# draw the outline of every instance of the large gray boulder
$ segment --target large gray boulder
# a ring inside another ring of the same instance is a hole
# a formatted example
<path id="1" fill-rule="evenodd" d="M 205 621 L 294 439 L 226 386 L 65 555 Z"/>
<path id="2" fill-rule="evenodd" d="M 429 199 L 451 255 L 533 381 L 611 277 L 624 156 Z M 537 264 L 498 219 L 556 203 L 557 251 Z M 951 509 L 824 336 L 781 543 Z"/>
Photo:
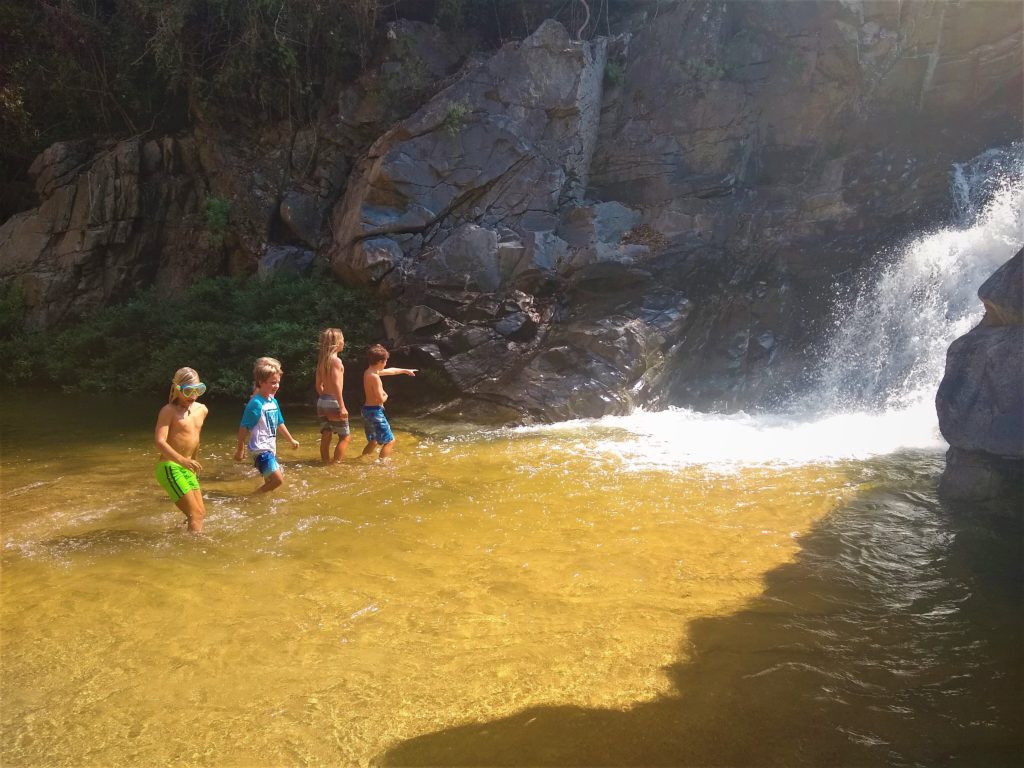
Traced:
<path id="1" fill-rule="evenodd" d="M 1022 253 L 1018 253 L 995 272 L 978 290 L 978 295 L 987 310 L 981 325 L 996 327 L 1017 326 L 1024 324 L 1024 259 Z"/>
<path id="2" fill-rule="evenodd" d="M 311 273 L 315 260 L 315 253 L 303 247 L 293 246 L 272 245 L 266 247 L 260 258 L 257 273 L 262 279 L 282 274 L 289 274 L 303 276 L 307 276 Z"/>
<path id="3" fill-rule="evenodd" d="M 494 230 L 554 231 L 565 203 L 580 200 L 587 185 L 600 108 L 604 44 L 571 41 L 562 25 L 549 20 L 522 43 L 506 45 L 488 61 L 479 63 L 422 108 L 378 139 L 355 171 L 343 201 L 333 214 L 334 240 L 328 252 L 334 272 L 346 282 L 367 284 L 375 281 L 363 267 L 362 242 L 373 237 L 402 235 L 405 256 L 428 262 L 461 225 L 470 224 Z"/>
<path id="4" fill-rule="evenodd" d="M 638 220 L 635 212 L 616 202 L 592 204 L 584 199 L 599 120 L 606 41 L 574 42 L 560 24 L 547 20 L 525 41 L 506 45 L 489 59 L 470 65 L 453 84 L 377 140 L 353 174 L 346 195 L 333 214 L 334 241 L 328 251 L 333 270 L 344 282 L 374 286 L 390 303 L 384 320 L 392 345 L 406 347 L 422 364 L 440 367 L 459 393 L 544 418 L 625 411 L 634 404 L 628 390 L 642 371 L 634 353 L 610 352 L 613 346 L 581 342 L 597 337 L 632 338 L 632 332 L 609 328 L 636 318 L 611 321 L 599 313 L 576 312 L 572 326 L 547 337 L 564 322 L 556 317 L 559 290 L 570 291 L 593 267 L 627 268 L 648 256 L 650 248 L 625 237 Z M 572 344 L 579 375 L 541 384 L 544 362 L 530 362 L 551 345 Z M 599 394 L 580 396 L 592 388 Z"/>
<path id="5" fill-rule="evenodd" d="M 1014 458 L 1024 458 L 1024 325 L 1012 326 L 980 326 L 954 341 L 947 352 L 946 371 L 938 390 L 937 400 L 940 428 L 944 437 L 951 446 Z"/>
<path id="6" fill-rule="evenodd" d="M 998 270 L 978 291 L 986 307 L 986 314 L 981 324 L 951 344 L 947 354 L 946 371 L 935 398 L 940 430 L 950 446 L 940 490 L 947 498 L 980 500 L 1010 496 L 1020 497 L 1024 490 L 1021 484 L 1024 466 L 1024 271 L 1024 253 L 1023 249 Z"/>

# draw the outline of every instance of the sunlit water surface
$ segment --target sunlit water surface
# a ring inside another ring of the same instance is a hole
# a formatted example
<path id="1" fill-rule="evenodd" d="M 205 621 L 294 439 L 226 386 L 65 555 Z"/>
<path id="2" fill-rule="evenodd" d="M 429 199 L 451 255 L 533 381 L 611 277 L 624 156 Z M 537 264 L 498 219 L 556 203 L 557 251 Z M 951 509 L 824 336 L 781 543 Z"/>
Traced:
<path id="1" fill-rule="evenodd" d="M 1020 530 L 978 525 L 941 507 L 933 494 L 944 448 L 935 436 L 907 451 L 868 422 L 796 425 L 749 417 L 710 417 L 679 411 L 533 429 L 497 430 L 394 418 L 399 444 L 390 463 L 319 467 L 313 416 L 294 405 L 285 411 L 302 447 L 284 454 L 288 486 L 271 498 L 248 496 L 258 483 L 250 466 L 230 460 L 240 405 L 213 402 L 201 453 L 208 514 L 205 537 L 193 537 L 152 477 L 151 429 L 159 402 L 8 395 L 2 405 L 2 763 L 12 765 L 721 764 L 1001 764 L 1021 756 Z"/>

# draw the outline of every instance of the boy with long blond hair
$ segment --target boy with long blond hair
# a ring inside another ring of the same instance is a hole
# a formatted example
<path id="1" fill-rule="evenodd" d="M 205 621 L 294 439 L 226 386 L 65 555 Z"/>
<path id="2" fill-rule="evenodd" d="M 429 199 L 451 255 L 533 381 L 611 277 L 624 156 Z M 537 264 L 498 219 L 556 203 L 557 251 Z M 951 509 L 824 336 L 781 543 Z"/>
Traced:
<path id="1" fill-rule="evenodd" d="M 320 452 L 322 462 L 327 465 L 331 460 L 330 446 L 333 434 L 339 438 L 333 454 L 333 462 L 339 462 L 344 458 L 347 447 L 351 439 L 349 423 L 349 413 L 345 405 L 343 396 L 344 374 L 344 365 L 339 356 L 345 345 L 344 334 L 337 328 L 326 328 L 321 333 L 315 384 L 318 397 L 316 406 L 321 435 Z"/>

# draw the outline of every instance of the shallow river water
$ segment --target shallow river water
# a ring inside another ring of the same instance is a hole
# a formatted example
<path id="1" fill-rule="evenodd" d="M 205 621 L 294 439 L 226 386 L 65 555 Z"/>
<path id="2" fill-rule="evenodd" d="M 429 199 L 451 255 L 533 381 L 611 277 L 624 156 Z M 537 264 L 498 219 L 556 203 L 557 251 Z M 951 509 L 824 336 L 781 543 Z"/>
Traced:
<path id="1" fill-rule="evenodd" d="M 941 446 L 815 459 L 814 434 L 845 430 L 841 424 L 801 430 L 732 416 L 703 420 L 678 411 L 532 429 L 493 429 L 393 417 L 399 444 L 391 462 L 319 467 L 313 415 L 297 405 L 284 409 L 301 449 L 282 451 L 288 486 L 271 498 L 248 496 L 258 483 L 252 469 L 231 459 L 240 404 L 212 402 L 201 454 L 208 515 L 205 536 L 195 537 L 152 478 L 151 432 L 159 402 L 15 395 L 2 408 L 2 604 L 2 764 L 35 765 L 1000 765 L 1018 763 L 1023 753 L 1021 531 L 1013 524 L 942 506 L 934 493 L 944 460 Z"/>

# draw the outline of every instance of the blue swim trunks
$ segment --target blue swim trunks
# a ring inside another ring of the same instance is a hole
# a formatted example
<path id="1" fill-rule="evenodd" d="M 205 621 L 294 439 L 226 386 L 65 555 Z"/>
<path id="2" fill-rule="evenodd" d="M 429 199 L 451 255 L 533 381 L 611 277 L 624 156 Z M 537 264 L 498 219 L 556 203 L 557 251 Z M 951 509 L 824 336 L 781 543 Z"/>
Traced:
<path id="1" fill-rule="evenodd" d="M 384 445 L 391 442 L 395 439 L 385 414 L 383 406 L 363 406 L 362 411 L 365 435 L 368 441 Z"/>
<path id="2" fill-rule="evenodd" d="M 253 459 L 254 465 L 263 477 L 265 477 L 279 470 L 280 467 L 273 451 L 266 450 L 256 453 Z"/>

